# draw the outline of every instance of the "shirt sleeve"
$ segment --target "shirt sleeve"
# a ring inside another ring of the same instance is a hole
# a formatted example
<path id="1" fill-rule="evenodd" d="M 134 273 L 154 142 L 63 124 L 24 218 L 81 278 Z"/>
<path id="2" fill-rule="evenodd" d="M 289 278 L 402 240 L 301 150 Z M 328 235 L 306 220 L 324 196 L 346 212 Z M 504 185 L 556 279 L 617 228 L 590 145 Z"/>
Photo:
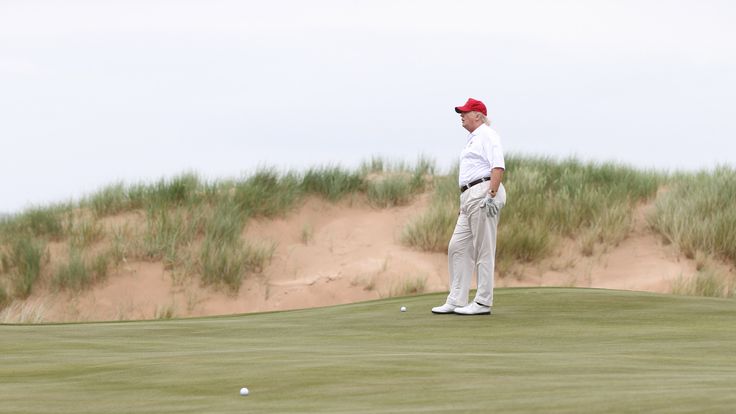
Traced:
<path id="1" fill-rule="evenodd" d="M 499 135 L 492 131 L 489 135 L 489 146 L 487 155 L 491 168 L 491 169 L 498 168 L 505 169 L 505 164 L 502 146 Z"/>

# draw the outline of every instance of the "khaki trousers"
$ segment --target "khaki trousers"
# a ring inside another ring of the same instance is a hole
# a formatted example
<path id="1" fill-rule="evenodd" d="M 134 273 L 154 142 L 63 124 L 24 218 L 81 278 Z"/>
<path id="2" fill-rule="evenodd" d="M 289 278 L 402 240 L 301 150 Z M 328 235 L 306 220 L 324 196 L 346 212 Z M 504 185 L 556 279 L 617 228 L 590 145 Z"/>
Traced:
<path id="1" fill-rule="evenodd" d="M 494 273 L 497 227 L 500 213 L 494 217 L 488 217 L 485 209 L 480 209 L 480 204 L 484 199 L 491 183 L 487 181 L 476 185 L 463 192 L 460 197 L 460 211 L 452 237 L 448 247 L 448 258 L 450 285 L 450 290 L 446 303 L 455 306 L 464 306 L 468 304 L 468 297 L 473 273 L 477 275 L 477 291 L 474 301 L 485 306 L 493 306 Z M 502 207 L 506 202 L 506 193 L 502 184 L 495 198 Z"/>

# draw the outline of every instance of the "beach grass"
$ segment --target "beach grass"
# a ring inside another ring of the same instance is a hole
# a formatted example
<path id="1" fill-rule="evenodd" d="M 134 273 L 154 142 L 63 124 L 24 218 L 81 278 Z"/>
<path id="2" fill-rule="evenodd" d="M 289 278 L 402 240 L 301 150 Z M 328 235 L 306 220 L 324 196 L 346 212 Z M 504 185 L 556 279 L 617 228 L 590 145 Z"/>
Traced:
<path id="1" fill-rule="evenodd" d="M 672 293 L 679 295 L 699 296 L 723 298 L 732 298 L 736 293 L 736 280 L 730 275 L 722 271 L 711 266 L 707 266 L 699 270 L 691 278 L 680 277 L 673 282 Z"/>
<path id="2" fill-rule="evenodd" d="M 111 244 L 108 268 L 126 259 L 164 262 L 165 268 L 200 278 L 205 267 L 217 273 L 230 268 L 232 284 L 248 274 L 269 261 L 272 247 L 243 239 L 242 232 L 250 218 L 286 216 L 299 209 L 308 197 L 319 197 L 336 203 L 345 198 L 377 208 L 388 208 L 409 204 L 422 191 L 431 191 L 431 200 L 425 211 L 419 211 L 404 227 L 400 236 L 403 243 L 424 251 L 445 252 L 457 219 L 459 200 L 456 165 L 446 173 L 438 173 L 434 161 L 421 157 L 413 164 L 373 157 L 353 171 L 337 165 L 316 166 L 301 172 L 281 172 L 265 166 L 237 179 L 212 181 L 190 172 L 148 183 L 114 183 L 74 203 L 35 206 L 17 214 L 0 217 L 0 280 L 9 298 L 27 298 L 39 278 L 52 277 L 59 264 L 50 267 L 42 260 L 48 243 L 65 243 L 81 252 L 90 267 L 100 245 Z M 656 197 L 656 209 L 648 219 L 651 226 L 690 258 L 699 252 L 736 264 L 736 210 L 731 207 L 736 197 L 736 171 L 724 166 L 707 172 L 670 174 L 636 169 L 614 163 L 599 163 L 509 154 L 504 182 L 509 198 L 500 218 L 497 256 L 499 270 L 508 269 L 512 264 L 534 262 L 550 256 L 564 238 L 576 241 L 582 255 L 591 256 L 607 246 L 614 246 L 629 235 L 637 206 Z M 109 231 L 100 220 L 128 212 L 145 218 L 141 226 Z M 225 210 L 243 216 L 217 225 L 219 212 Z M 231 229 L 240 241 L 213 230 L 218 226 Z M 233 262 L 247 258 L 252 263 L 238 270 Z M 302 238 L 306 244 L 311 236 L 305 226 Z"/>
<path id="3" fill-rule="evenodd" d="M 413 194 L 411 183 L 411 177 L 404 175 L 394 174 L 378 180 L 372 181 L 368 184 L 367 197 L 370 203 L 375 206 L 380 208 L 384 208 L 405 205 L 410 201 Z"/>
<path id="4" fill-rule="evenodd" d="M 307 169 L 302 178 L 301 188 L 304 193 L 309 194 L 318 195 L 332 201 L 336 201 L 349 194 L 363 191 L 365 188 L 365 181 L 363 175 L 358 171 L 350 171 L 344 168 L 337 166 L 321 166 Z"/>
<path id="5" fill-rule="evenodd" d="M 90 272 L 87 264 L 79 251 L 75 249 L 71 249 L 68 258 L 67 262 L 60 265 L 52 280 L 54 286 L 58 289 L 66 289 L 76 291 L 80 291 L 90 286 L 94 276 Z"/>
<path id="6" fill-rule="evenodd" d="M 234 200 L 241 210 L 254 217 L 273 217 L 286 215 L 298 201 L 301 195 L 300 177 L 296 173 L 290 172 L 282 176 L 274 169 L 262 168 L 253 175 L 234 185 Z"/>
<path id="7" fill-rule="evenodd" d="M 200 273 L 204 284 L 227 287 L 231 292 L 237 292 L 244 278 L 249 273 L 259 273 L 271 259 L 276 245 L 250 242 L 242 238 L 241 234 L 248 218 L 247 210 L 241 209 L 239 203 L 233 200 L 222 202 L 213 210 L 212 215 L 208 218 L 204 231 L 204 239 L 199 255 Z"/>
<path id="8" fill-rule="evenodd" d="M 71 203 L 62 203 L 60 204 L 53 204 L 45 207 L 39 206 L 35 206 L 25 210 L 17 214 L 4 217 L 0 219 L 0 241 L 4 241 L 25 237 L 34 237 L 58 240 L 64 236 L 65 229 L 64 222 L 64 217 L 67 216 L 73 207 Z"/>
<path id="9" fill-rule="evenodd" d="M 541 157 L 528 157 L 509 155 L 507 159 L 504 183 L 508 195 L 507 204 L 502 210 L 498 236 L 497 255 L 503 268 L 503 262 L 533 262 L 548 256 L 561 238 L 583 237 L 586 241 L 581 247 L 581 253 L 590 255 L 597 244 L 615 245 L 625 238 L 631 229 L 633 212 L 637 204 L 653 198 L 665 178 L 664 174 L 651 171 L 641 171 L 622 165 L 611 163 L 586 163 L 573 158 L 560 161 Z M 405 227 L 402 240 L 408 245 L 431 251 L 446 251 L 458 215 L 460 194 L 458 187 L 456 167 L 447 176 L 435 178 L 435 193 L 431 208 Z"/>
<path id="10" fill-rule="evenodd" d="M 162 413 L 240 412 L 301 413 L 442 413 L 447 412 L 546 413 L 590 412 L 595 413 L 731 413 L 736 402 L 733 386 L 736 381 L 736 332 L 732 328 L 736 312 L 731 300 L 590 289 L 538 288 L 534 289 L 497 289 L 493 316 L 471 317 L 432 315 L 428 310 L 444 300 L 444 295 L 406 297 L 317 309 L 197 319 L 176 320 L 173 308 L 161 309 L 157 321 L 43 325 L 0 325 L 1 377 L 3 401 L 0 412 L 112 413 L 135 412 Z M 249 397 L 238 396 L 240 387 L 249 387 Z"/>
<path id="11" fill-rule="evenodd" d="M 453 166 L 447 175 L 433 177 L 433 192 L 430 204 L 426 211 L 420 213 L 404 227 L 401 237 L 403 243 L 426 251 L 445 252 L 457 220 L 459 209 L 459 193 L 457 181 L 457 166 Z"/>
<path id="12" fill-rule="evenodd" d="M 4 272 L 8 277 L 13 287 L 13 297 L 26 298 L 32 293 L 33 287 L 40 275 L 43 262 L 46 255 L 46 248 L 43 242 L 29 236 L 23 236 L 11 241 L 6 253 L 4 253 L 2 259 Z"/>
<path id="13" fill-rule="evenodd" d="M 123 182 L 119 182 L 102 188 L 82 201 L 82 203 L 88 205 L 91 210 L 99 217 L 111 215 L 131 209 L 131 204 L 129 200 L 128 190 Z"/>
<path id="14" fill-rule="evenodd" d="M 417 276 L 405 278 L 394 283 L 390 288 L 388 295 L 388 297 L 397 297 L 415 295 L 421 294 L 425 292 L 427 279 L 426 275 L 417 275 Z"/>
<path id="15" fill-rule="evenodd" d="M 5 286 L 1 284 L 0 285 L 0 309 L 1 309 L 7 305 L 10 301 L 11 296 L 10 295 L 7 291 Z"/>
<path id="16" fill-rule="evenodd" d="M 723 166 L 710 171 L 703 171 L 691 174 L 679 173 L 672 176 L 667 184 L 667 189 L 657 198 L 655 211 L 648 218 L 650 224 L 670 242 L 675 244 L 688 258 L 693 258 L 699 250 L 736 265 L 736 207 L 736 170 Z"/>

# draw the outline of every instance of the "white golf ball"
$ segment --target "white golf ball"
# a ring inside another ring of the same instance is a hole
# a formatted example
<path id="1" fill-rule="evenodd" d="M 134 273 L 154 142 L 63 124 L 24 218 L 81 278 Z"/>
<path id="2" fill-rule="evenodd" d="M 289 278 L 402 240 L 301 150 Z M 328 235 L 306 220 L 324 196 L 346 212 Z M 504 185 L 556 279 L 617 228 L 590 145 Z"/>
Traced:
<path id="1" fill-rule="evenodd" d="M 404 306 L 403 305 L 400 309 L 401 312 L 406 312 L 407 308 Z"/>
<path id="2" fill-rule="evenodd" d="M 240 389 L 240 395 L 243 396 L 247 396 L 249 395 L 249 391 L 248 388 L 244 387 Z"/>

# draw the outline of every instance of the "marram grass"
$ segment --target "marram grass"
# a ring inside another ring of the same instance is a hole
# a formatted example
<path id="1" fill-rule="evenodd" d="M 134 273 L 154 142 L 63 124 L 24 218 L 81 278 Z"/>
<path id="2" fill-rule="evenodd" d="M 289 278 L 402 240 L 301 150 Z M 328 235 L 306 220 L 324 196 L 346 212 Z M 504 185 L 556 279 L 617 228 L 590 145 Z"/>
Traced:
<path id="1" fill-rule="evenodd" d="M 654 228 L 675 244 L 689 257 L 694 257 L 699 250 L 736 264 L 736 170 L 728 167 L 718 167 L 712 171 L 693 174 L 675 174 L 669 182 L 666 191 L 657 199 L 655 212 L 649 217 L 649 221 Z"/>
<path id="2" fill-rule="evenodd" d="M 208 181 L 191 172 L 153 182 L 128 185 L 120 182 L 109 185 L 75 203 L 65 203 L 43 207 L 35 207 L 14 215 L 0 217 L 0 280 L 6 303 L 15 298 L 28 297 L 38 279 L 47 275 L 58 288 L 78 290 L 97 280 L 89 272 L 101 274 L 105 258 L 109 259 L 108 265 L 113 266 L 127 259 L 134 260 L 163 261 L 167 269 L 202 276 L 205 283 L 223 284 L 235 290 L 239 280 L 264 266 L 270 259 L 274 247 L 254 241 L 243 240 L 241 235 L 248 218 L 284 216 L 299 208 L 306 196 L 318 196 L 336 202 L 347 196 L 362 193 L 373 207 L 382 208 L 408 204 L 416 194 L 423 191 L 434 170 L 434 162 L 420 157 L 414 166 L 404 163 L 393 163 L 374 156 L 369 167 L 367 163 L 354 171 L 338 166 L 325 166 L 309 168 L 302 173 L 292 172 L 281 174 L 270 168 L 260 168 L 252 174 L 236 180 Z M 135 211 L 146 218 L 143 230 L 113 228 L 110 234 L 100 223 L 105 217 Z M 42 261 L 48 242 L 65 242 L 79 254 L 66 262 L 49 267 Z M 106 242 L 113 244 L 108 255 L 91 257 L 87 252 Z M 368 181 L 367 174 L 385 174 L 379 181 Z"/>
<path id="3" fill-rule="evenodd" d="M 563 237 L 578 237 L 584 233 L 588 241 L 583 247 L 583 252 L 592 250 L 596 243 L 616 244 L 626 236 L 631 226 L 632 214 L 637 204 L 654 197 L 665 176 L 654 172 L 640 171 L 614 164 L 584 163 L 575 159 L 559 161 L 543 158 L 522 157 L 510 155 L 507 159 L 504 185 L 507 191 L 507 205 L 501 212 L 497 249 L 497 255 L 499 262 L 531 262 L 545 257 L 552 252 L 555 242 Z M 448 176 L 436 178 L 435 194 L 431 207 L 405 228 L 402 239 L 406 244 L 430 251 L 446 251 L 457 217 L 460 196 L 457 179 L 457 171 L 455 167 Z"/>
<path id="4" fill-rule="evenodd" d="M 64 203 L 43 207 L 37 206 L 17 214 L 0 218 L 0 282 L 7 301 L 28 296 L 39 278 L 51 278 L 55 271 L 44 259 L 48 243 L 65 242 L 82 251 L 82 256 L 96 260 L 84 251 L 94 249 L 100 243 L 111 243 L 109 267 L 126 260 L 162 260 L 169 269 L 202 277 L 203 265 L 213 269 L 236 269 L 232 257 L 250 257 L 246 246 L 258 246 L 257 241 L 242 240 L 241 233 L 249 218 L 283 216 L 295 211 L 309 195 L 336 201 L 349 196 L 378 208 L 406 205 L 421 191 L 433 191 L 431 202 L 426 211 L 420 212 L 403 229 L 401 239 L 406 244 L 423 250 L 445 252 L 457 217 L 459 198 L 456 166 L 447 174 L 436 174 L 434 162 L 420 157 L 414 166 L 374 157 L 355 171 L 333 166 L 314 167 L 302 172 L 279 173 L 267 167 L 236 180 L 207 181 L 192 172 L 154 182 L 129 185 L 115 183 L 75 203 Z M 711 172 L 666 174 L 639 170 L 612 163 L 587 163 L 574 159 L 558 160 L 512 155 L 508 156 L 505 180 L 509 199 L 501 214 L 497 255 L 500 269 L 517 262 L 532 262 L 548 256 L 562 237 L 578 240 L 581 254 L 592 255 L 600 245 L 615 245 L 625 238 L 631 229 L 633 213 L 639 204 L 655 197 L 659 188 L 666 188 L 658 195 L 656 212 L 648 219 L 654 228 L 691 258 L 700 252 L 729 261 L 736 261 L 736 208 L 736 174 L 730 167 L 720 167 Z M 132 211 L 146 218 L 144 230 L 103 228 L 99 221 L 108 216 Z M 223 209 L 234 209 L 244 218 L 231 220 L 218 216 Z M 252 257 L 263 257 L 266 264 L 270 255 L 260 252 Z M 246 278 L 249 273 L 236 270 L 232 272 Z M 211 246 L 226 243 L 217 250 Z"/>

